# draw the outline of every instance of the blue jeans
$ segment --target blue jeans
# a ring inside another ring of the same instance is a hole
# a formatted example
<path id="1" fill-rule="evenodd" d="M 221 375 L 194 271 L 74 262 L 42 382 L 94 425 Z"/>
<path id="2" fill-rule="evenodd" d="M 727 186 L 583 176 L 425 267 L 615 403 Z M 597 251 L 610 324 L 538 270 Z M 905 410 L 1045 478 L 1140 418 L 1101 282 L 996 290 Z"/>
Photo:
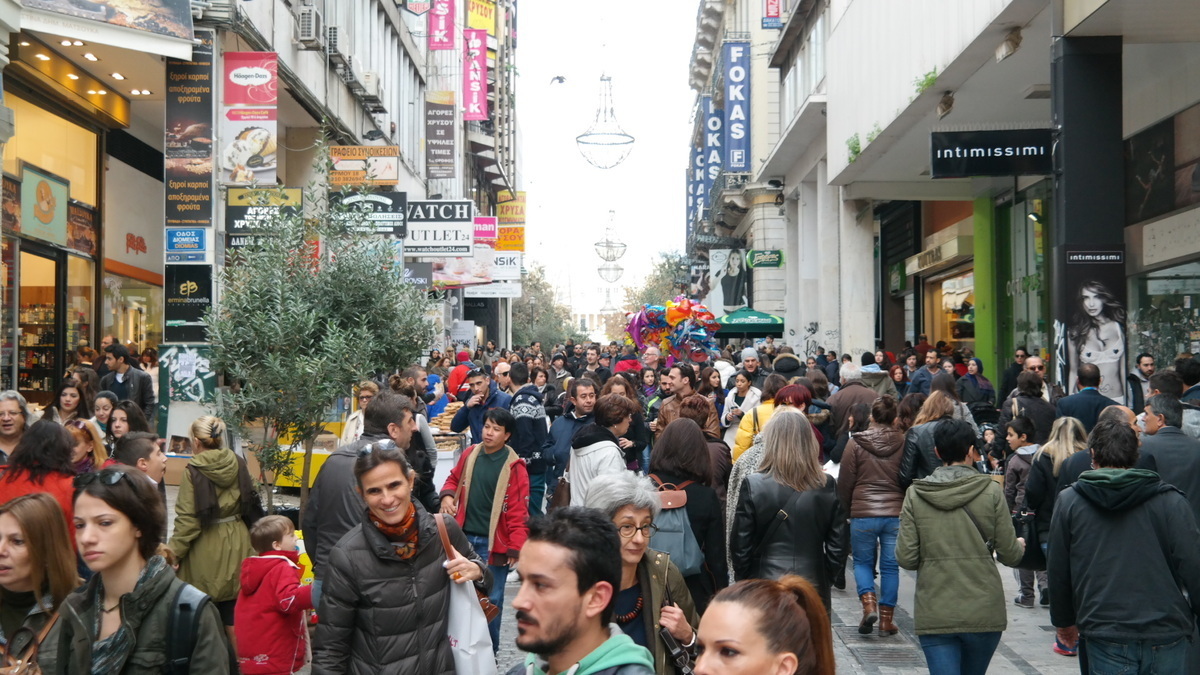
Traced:
<path id="1" fill-rule="evenodd" d="M 489 623 L 489 631 L 494 653 L 498 652 L 500 624 L 503 614 L 505 586 L 509 569 L 507 565 L 492 565 L 487 565 L 493 576 L 493 583 L 489 598 L 501 611 L 494 620 Z M 485 562 L 489 560 L 488 538 L 467 534 L 467 539 L 475 551 Z"/>
<path id="2" fill-rule="evenodd" d="M 546 491 L 546 472 L 539 472 L 529 473 L 529 481 L 530 485 L 528 509 L 529 517 L 538 517 L 544 515 L 543 502 Z"/>
<path id="3" fill-rule="evenodd" d="M 1187 672 L 1187 659 L 1189 644 L 1187 638 L 1179 638 L 1169 643 L 1159 644 L 1152 640 L 1115 641 L 1084 638 L 1086 643 L 1090 672 L 1099 675 L 1151 675 Z"/>
<path id="4" fill-rule="evenodd" d="M 920 635 L 919 640 L 926 659 L 930 675 L 983 675 L 987 672 L 990 661 L 1001 639 L 1001 632 L 986 632 L 982 633 L 960 633 L 925 635 Z"/>
<path id="5" fill-rule="evenodd" d="M 895 555 L 896 542 L 899 528 L 899 517 L 872 517 L 870 518 L 855 518 L 851 520 L 851 545 L 853 556 L 853 567 L 858 595 L 875 591 L 874 577 L 877 548 L 879 552 L 880 586 L 879 605 L 893 607 L 897 604 L 899 581 L 898 566 Z"/>

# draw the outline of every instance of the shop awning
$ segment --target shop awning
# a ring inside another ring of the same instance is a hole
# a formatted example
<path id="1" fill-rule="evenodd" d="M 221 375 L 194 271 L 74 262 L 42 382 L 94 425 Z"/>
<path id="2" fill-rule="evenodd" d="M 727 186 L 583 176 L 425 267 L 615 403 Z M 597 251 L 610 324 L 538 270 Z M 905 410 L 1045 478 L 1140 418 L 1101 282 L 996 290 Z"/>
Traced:
<path id="1" fill-rule="evenodd" d="M 191 58 L 194 39 L 190 0 L 160 0 L 155 6 L 135 0 L 108 0 L 104 2 L 57 0 L 22 0 L 21 28 L 69 38 L 187 60 Z"/>
<path id="2" fill-rule="evenodd" d="M 782 335 L 784 324 L 782 317 L 761 312 L 745 307 L 715 319 L 720 326 L 717 332 L 717 337 L 745 336 L 749 337 L 775 335 Z"/>

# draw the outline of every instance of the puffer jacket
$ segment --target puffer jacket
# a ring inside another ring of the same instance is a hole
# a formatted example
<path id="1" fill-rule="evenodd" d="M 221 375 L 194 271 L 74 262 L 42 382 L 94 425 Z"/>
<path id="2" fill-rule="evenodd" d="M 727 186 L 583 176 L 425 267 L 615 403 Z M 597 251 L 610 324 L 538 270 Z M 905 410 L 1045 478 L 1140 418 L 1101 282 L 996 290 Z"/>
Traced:
<path id="1" fill-rule="evenodd" d="M 570 506 L 584 506 L 587 489 L 593 479 L 600 475 L 628 470 L 616 437 L 609 429 L 591 424 L 579 430 L 572 442 L 568 473 L 570 477 L 571 491 Z"/>
<path id="2" fill-rule="evenodd" d="M 415 673 L 426 675 L 455 675 L 454 660 L 446 637 L 451 581 L 442 565 L 446 557 L 434 519 L 415 501 L 419 530 L 415 556 L 404 561 L 364 511 L 362 523 L 345 535 L 329 553 L 322 591 L 320 619 L 314 638 L 312 675 L 348 673 L 354 675 L 397 675 Z M 487 591 L 493 582 L 490 571 L 452 518 L 443 518 L 453 547 L 483 570 L 483 579 L 475 584 L 478 589 Z"/>
<path id="3" fill-rule="evenodd" d="M 108 675 L 162 675 L 167 659 L 167 628 L 178 591 L 184 584 L 166 564 L 133 591 L 121 597 L 121 621 L 134 637 L 131 651 L 125 655 L 122 667 Z M 93 631 L 98 619 L 98 609 L 92 602 L 101 575 L 95 575 L 83 586 L 70 594 L 59 606 L 59 619 L 43 644 L 38 661 L 44 673 L 58 675 L 77 675 L 90 672 L 92 660 Z M 188 672 L 221 675 L 230 673 L 230 654 L 225 632 L 217 608 L 210 601 L 197 618 L 195 643 Z"/>
<path id="4" fill-rule="evenodd" d="M 872 423 L 868 430 L 850 435 L 842 460 L 838 480 L 838 494 L 851 518 L 898 517 L 903 503 L 904 491 L 899 484 L 900 463 L 903 455 L 904 435 L 892 426 Z"/>
<path id="5" fill-rule="evenodd" d="M 730 540 L 730 551 L 735 579 L 762 578 L 777 579 L 787 574 L 798 574 L 812 582 L 819 592 L 828 612 L 830 605 L 830 585 L 835 572 L 844 566 L 848 550 L 848 530 L 845 512 L 837 495 L 836 480 L 826 475 L 824 487 L 800 492 L 793 507 L 785 509 L 797 491 L 779 483 L 767 473 L 757 473 L 750 476 L 743 485 L 735 513 Z M 768 530 L 783 510 L 787 516 L 767 540 Z"/>
<path id="6" fill-rule="evenodd" d="M 178 578 L 197 587 L 217 602 L 235 600 L 239 592 L 241 563 L 246 557 L 254 555 L 247 528 L 241 517 L 240 491 L 238 485 L 239 462 L 233 451 L 227 448 L 204 450 L 193 457 L 189 464 L 214 483 L 219 508 L 218 521 L 203 528 L 197 514 L 194 488 L 189 471 L 183 472 L 177 497 L 174 530 L 168 546 L 179 560 Z"/>
<path id="7" fill-rule="evenodd" d="M 994 560 L 985 543 L 985 537 L 995 542 L 996 558 L 1005 565 L 1014 566 L 1022 559 L 1023 547 L 1017 540 L 1010 514 L 999 484 L 971 467 L 957 465 L 937 468 L 928 478 L 916 481 L 904 497 L 895 556 L 900 567 L 917 571 L 914 617 L 917 635 L 972 632 L 998 632 L 1007 628 L 1006 605 L 1002 582 Z M 982 535 L 963 508 L 969 507 L 983 531 Z"/>
<path id="8" fill-rule="evenodd" d="M 906 432 L 903 456 L 901 462 L 899 477 L 901 487 L 906 489 L 916 480 L 924 478 L 932 474 L 934 470 L 942 465 L 942 461 L 936 454 L 934 450 L 934 431 L 944 419 L 953 419 L 949 416 L 913 427 Z"/>
<path id="9" fill-rule="evenodd" d="M 305 623 L 305 610 L 313 609 L 311 585 L 300 585 L 302 569 L 298 566 L 298 551 L 271 550 L 244 560 L 241 576 L 241 588 L 235 610 L 237 637 L 238 664 L 241 675 L 289 675 L 301 669 L 308 660 L 308 632 Z"/>

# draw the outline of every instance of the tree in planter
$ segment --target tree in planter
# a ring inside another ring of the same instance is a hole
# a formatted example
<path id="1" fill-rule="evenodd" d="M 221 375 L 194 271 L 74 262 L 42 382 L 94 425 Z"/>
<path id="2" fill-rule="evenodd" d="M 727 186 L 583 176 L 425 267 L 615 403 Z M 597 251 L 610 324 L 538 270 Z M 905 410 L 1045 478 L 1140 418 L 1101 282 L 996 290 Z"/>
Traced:
<path id="1" fill-rule="evenodd" d="M 367 214 L 329 198 L 324 188 L 311 185 L 304 190 L 304 212 L 283 208 L 261 223 L 263 232 L 250 246 L 233 251 L 219 276 L 220 302 L 207 316 L 214 368 L 238 384 L 221 400 L 222 414 L 245 429 L 252 421 L 262 422 L 262 441 L 255 452 L 273 487 L 275 476 L 292 474 L 290 448 L 281 446 L 281 436 L 305 448 L 301 476 L 301 513 L 307 504 L 313 446 L 323 429 L 330 405 L 360 378 L 411 364 L 434 337 L 433 326 L 424 319 L 432 303 L 426 291 L 403 280 L 403 261 L 397 258 L 391 241 L 366 232 Z M 276 190 L 255 191 L 255 201 L 262 207 L 283 196 Z M 268 509 L 273 504 L 268 488 Z"/>

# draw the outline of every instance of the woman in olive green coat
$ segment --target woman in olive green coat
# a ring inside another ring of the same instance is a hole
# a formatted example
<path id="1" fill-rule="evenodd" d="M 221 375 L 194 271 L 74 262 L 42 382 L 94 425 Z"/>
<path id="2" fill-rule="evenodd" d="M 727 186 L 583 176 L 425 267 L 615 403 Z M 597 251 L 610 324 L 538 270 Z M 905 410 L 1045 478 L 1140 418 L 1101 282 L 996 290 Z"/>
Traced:
<path id="1" fill-rule="evenodd" d="M 233 608 L 239 592 L 241 563 L 247 557 L 255 555 L 250 543 L 248 529 L 242 519 L 242 485 L 250 485 L 245 467 L 233 451 L 223 445 L 226 426 L 218 417 L 202 416 L 193 423 L 191 433 L 197 453 L 182 476 L 176 503 L 176 514 L 173 534 L 168 546 L 177 558 L 179 578 L 195 586 L 210 596 L 220 612 L 231 641 L 233 641 Z"/>

